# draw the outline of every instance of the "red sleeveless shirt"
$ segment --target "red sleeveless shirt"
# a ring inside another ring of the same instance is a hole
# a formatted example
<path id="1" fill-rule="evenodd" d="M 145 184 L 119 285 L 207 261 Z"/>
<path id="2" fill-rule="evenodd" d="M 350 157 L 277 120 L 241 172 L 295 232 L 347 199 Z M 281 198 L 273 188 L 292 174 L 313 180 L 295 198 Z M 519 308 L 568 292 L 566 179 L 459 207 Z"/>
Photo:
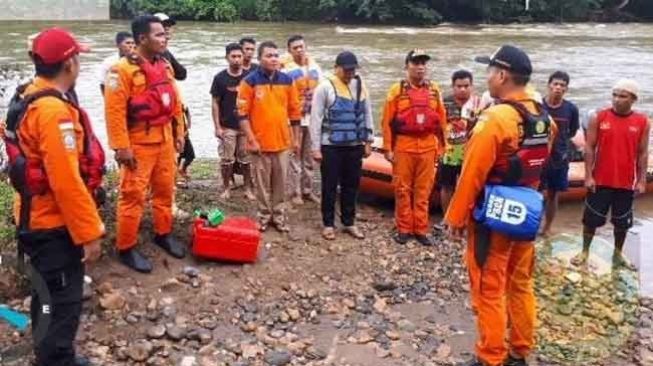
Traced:
<path id="1" fill-rule="evenodd" d="M 597 115 L 598 130 L 596 159 L 593 174 L 597 186 L 601 186 L 620 189 L 633 190 L 636 184 L 638 151 L 639 145 L 646 128 L 647 118 L 645 114 L 634 112 L 626 116 L 617 115 L 611 108 L 600 111 Z"/>

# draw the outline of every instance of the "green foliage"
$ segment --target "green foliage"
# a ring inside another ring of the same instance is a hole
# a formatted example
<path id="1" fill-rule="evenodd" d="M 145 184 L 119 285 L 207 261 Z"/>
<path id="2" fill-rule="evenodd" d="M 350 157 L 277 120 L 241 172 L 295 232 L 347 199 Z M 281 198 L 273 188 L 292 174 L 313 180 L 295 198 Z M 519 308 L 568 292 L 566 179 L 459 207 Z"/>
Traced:
<path id="1" fill-rule="evenodd" d="M 14 245 L 14 241 L 15 227 L 11 221 L 13 214 L 13 204 L 14 190 L 5 177 L 2 177 L 0 181 L 0 250 L 5 250 Z"/>
<path id="2" fill-rule="evenodd" d="M 234 21 L 238 19 L 239 15 L 239 11 L 235 0 L 190 0 L 191 7 L 194 9 L 194 15 L 195 19 L 222 21 Z"/>
<path id="3" fill-rule="evenodd" d="M 363 23 L 396 23 L 416 25 L 432 25 L 443 21 L 486 22 L 542 21 L 582 21 L 596 19 L 597 14 L 602 19 L 618 19 L 611 15 L 626 11 L 639 17 L 653 17 L 653 0 L 629 0 L 622 10 L 615 10 L 624 0 L 530 0 L 530 10 L 525 9 L 526 0 L 111 0 L 111 17 L 131 17 L 137 14 L 146 13 L 164 12 L 179 19 L 223 21 L 233 21 L 241 19 L 266 21 L 309 20 L 335 21 Z"/>
<path id="4" fill-rule="evenodd" d="M 255 4 L 256 10 L 256 16 L 258 20 L 265 21 L 277 21 L 285 19 L 284 18 L 281 11 L 282 0 L 256 0 Z"/>

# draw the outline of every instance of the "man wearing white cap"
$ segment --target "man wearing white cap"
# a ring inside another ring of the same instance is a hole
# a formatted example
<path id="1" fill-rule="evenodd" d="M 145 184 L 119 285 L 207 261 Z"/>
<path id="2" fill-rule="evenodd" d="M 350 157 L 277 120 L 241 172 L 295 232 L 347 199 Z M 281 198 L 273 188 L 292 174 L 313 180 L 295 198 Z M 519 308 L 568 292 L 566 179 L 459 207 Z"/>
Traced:
<path id="1" fill-rule="evenodd" d="M 169 61 L 173 69 L 175 75 L 175 79 L 181 81 L 185 80 L 187 76 L 187 71 L 185 67 L 179 63 L 167 47 L 163 54 L 164 58 Z M 166 34 L 166 38 L 168 43 L 172 37 L 172 27 L 176 25 L 176 21 L 164 13 L 157 13 L 153 15 L 160 19 L 165 30 Z"/>
<path id="2" fill-rule="evenodd" d="M 617 82 L 612 90 L 612 107 L 598 111 L 589 121 L 585 151 L 585 185 L 588 191 L 583 219 L 583 252 L 572 260 L 576 264 L 587 263 L 590 247 L 597 227 L 604 226 L 609 209 L 614 230 L 615 248 L 612 261 L 614 266 L 629 266 L 622 253 L 628 229 L 633 225 L 632 205 L 634 196 L 645 192 L 648 161 L 648 150 L 650 123 L 646 115 L 632 109 L 639 96 L 639 86 L 634 80 L 622 79 Z"/>

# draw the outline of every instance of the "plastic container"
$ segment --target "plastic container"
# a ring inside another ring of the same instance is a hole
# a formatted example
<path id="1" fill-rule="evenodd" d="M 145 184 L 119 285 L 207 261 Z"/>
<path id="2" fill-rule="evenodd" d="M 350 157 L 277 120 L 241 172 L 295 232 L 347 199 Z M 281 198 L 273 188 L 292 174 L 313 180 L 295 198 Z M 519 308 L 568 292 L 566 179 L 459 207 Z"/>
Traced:
<path id="1" fill-rule="evenodd" d="M 221 210 L 217 209 L 212 209 L 214 210 L 209 211 L 207 217 L 210 226 L 215 227 L 223 223 L 225 219 L 225 215 L 224 214 Z"/>
<path id="2" fill-rule="evenodd" d="M 225 219 L 219 226 L 215 227 L 209 226 L 207 220 L 200 218 L 196 218 L 193 227 L 193 234 L 192 253 L 196 256 L 201 258 L 242 263 L 251 263 L 256 261 L 261 239 L 261 234 L 257 222 L 247 217 L 230 217 Z"/>

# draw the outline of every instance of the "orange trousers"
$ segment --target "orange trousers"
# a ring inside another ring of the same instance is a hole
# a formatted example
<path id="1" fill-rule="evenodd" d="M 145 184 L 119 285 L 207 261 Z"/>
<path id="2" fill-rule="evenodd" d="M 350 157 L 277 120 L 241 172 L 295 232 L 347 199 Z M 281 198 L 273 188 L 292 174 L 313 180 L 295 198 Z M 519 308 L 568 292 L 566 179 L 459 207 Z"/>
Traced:
<path id="1" fill-rule="evenodd" d="M 175 150 L 171 140 L 157 144 L 145 144 L 132 146 L 137 165 L 136 169 L 131 170 L 124 166 L 121 167 L 120 176 L 120 190 L 117 208 L 117 230 L 116 245 L 119 250 L 124 250 L 132 248 L 137 244 L 139 228 L 147 197 L 151 193 L 154 228 L 155 233 L 161 235 L 170 233 L 172 229 L 173 217 L 172 211 L 174 195 L 175 174 L 176 170 Z"/>
<path id="2" fill-rule="evenodd" d="M 412 153 L 396 152 L 394 156 L 393 175 L 395 190 L 395 218 L 397 229 L 400 233 L 426 235 L 429 231 L 429 201 L 435 178 L 435 166 L 436 150 L 422 153 Z"/>
<path id="3" fill-rule="evenodd" d="M 470 278 L 472 307 L 477 316 L 477 329 L 476 356 L 484 363 L 491 366 L 503 365 L 509 351 L 524 358 L 528 356 L 534 346 L 534 329 L 536 317 L 536 301 L 533 288 L 533 274 L 535 254 L 534 242 L 513 241 L 503 235 L 491 232 L 489 253 L 483 268 L 479 267 L 475 259 L 475 223 L 468 226 L 468 240 L 466 258 Z M 509 327 L 508 345 L 506 343 L 506 332 Z"/>

